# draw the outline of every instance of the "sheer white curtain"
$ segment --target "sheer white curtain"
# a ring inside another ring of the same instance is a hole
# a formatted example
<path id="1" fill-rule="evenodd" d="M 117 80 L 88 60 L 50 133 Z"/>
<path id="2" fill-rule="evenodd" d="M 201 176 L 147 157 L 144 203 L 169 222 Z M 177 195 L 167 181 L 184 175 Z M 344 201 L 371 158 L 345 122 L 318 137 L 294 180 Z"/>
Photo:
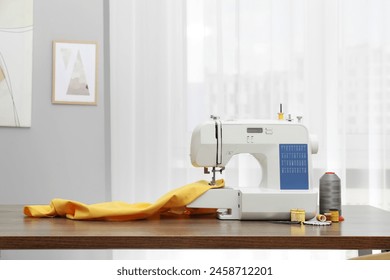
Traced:
<path id="1" fill-rule="evenodd" d="M 326 125 L 326 137 L 325 146 L 327 150 L 325 155 L 327 167 L 331 165 L 336 167 L 341 175 L 344 186 L 344 202 L 352 204 L 368 204 L 390 210 L 390 199 L 389 195 L 390 183 L 389 171 L 390 163 L 390 126 L 387 121 L 390 115 L 390 21 L 387 16 L 390 11 L 390 2 L 381 0 L 369 1 L 335 1 L 325 5 L 330 14 L 325 13 L 323 22 L 328 23 L 326 33 L 324 37 L 327 41 L 323 60 L 325 72 L 323 85 L 325 94 L 327 98 L 326 117 L 328 121 Z"/>
<path id="2" fill-rule="evenodd" d="M 147 1 L 110 1 L 111 90 L 112 164 L 112 198 L 128 201 L 152 201 L 175 186 L 179 186 L 188 181 L 186 176 L 189 158 L 186 111 L 186 68 L 185 11 L 185 1 Z"/>
<path id="3" fill-rule="evenodd" d="M 390 210 L 389 188 L 390 136 L 390 20 L 390 2 L 383 0 L 368 1 L 364 0 L 178 0 L 111 0 L 110 5 L 112 171 L 112 198 L 131 202 L 154 200 L 168 190 L 199 179 L 208 179 L 202 171 L 191 166 L 189 158 L 189 146 L 192 128 L 213 114 L 226 118 L 275 118 L 279 103 L 283 103 L 285 110 L 293 116 L 302 115 L 310 131 L 318 135 L 320 142 L 319 154 L 314 156 L 314 187 L 318 186 L 319 177 L 327 170 L 335 170 L 342 180 L 343 204 L 369 204 Z M 227 169 L 224 176 L 228 184 L 241 186 L 256 183 L 259 179 L 252 170 L 258 167 L 247 156 L 237 156 Z"/>

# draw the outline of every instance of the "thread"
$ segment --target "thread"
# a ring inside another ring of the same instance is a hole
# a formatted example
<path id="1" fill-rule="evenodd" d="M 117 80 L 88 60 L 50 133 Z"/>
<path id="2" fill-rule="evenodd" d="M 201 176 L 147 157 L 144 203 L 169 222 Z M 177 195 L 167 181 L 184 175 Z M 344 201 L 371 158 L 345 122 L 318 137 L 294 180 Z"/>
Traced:
<path id="1" fill-rule="evenodd" d="M 327 221 L 327 219 L 325 215 L 320 214 L 319 213 L 316 217 L 317 220 L 321 222 L 323 222 Z"/>
<path id="2" fill-rule="evenodd" d="M 305 221 L 305 210 L 301 209 L 291 209 L 290 211 L 291 217 L 291 221 L 294 222 L 301 222 L 301 223 Z"/>
<path id="3" fill-rule="evenodd" d="M 320 178 L 319 195 L 319 206 L 320 214 L 323 214 L 331 212 L 330 209 L 337 209 L 341 216 L 341 189 L 340 178 L 333 172 L 327 172 Z"/>
<path id="4" fill-rule="evenodd" d="M 331 217 L 331 221 L 334 222 L 338 223 L 339 221 L 339 210 L 337 209 L 330 209 Z"/>
<path id="5" fill-rule="evenodd" d="M 324 213 L 325 218 L 326 216 L 326 221 L 331 221 L 331 213 L 326 212 L 327 213 Z"/>
<path id="6" fill-rule="evenodd" d="M 284 118 L 283 107 L 281 103 L 280 105 L 280 109 L 278 115 L 278 120 L 284 120 Z"/>

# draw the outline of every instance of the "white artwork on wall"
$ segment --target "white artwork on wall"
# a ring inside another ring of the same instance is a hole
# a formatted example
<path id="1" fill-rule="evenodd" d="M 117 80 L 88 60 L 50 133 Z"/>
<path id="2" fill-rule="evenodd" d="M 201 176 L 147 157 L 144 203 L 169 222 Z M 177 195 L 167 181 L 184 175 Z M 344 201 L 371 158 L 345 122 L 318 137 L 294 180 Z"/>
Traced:
<path id="1" fill-rule="evenodd" d="M 33 0 L 0 0 L 0 126 L 19 127 L 31 127 L 31 122 L 32 71 L 33 18 Z"/>
<path id="2" fill-rule="evenodd" d="M 72 104 L 97 105 L 97 66 L 97 44 L 93 42 L 73 42 L 55 41 L 53 44 L 53 87 L 52 102 L 62 104 Z"/>

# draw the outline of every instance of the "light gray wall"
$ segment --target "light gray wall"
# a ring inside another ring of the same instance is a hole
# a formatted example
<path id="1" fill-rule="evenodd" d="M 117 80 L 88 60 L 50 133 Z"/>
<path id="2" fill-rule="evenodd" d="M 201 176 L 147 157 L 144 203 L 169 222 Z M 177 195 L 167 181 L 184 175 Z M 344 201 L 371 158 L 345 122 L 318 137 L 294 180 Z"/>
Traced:
<path id="1" fill-rule="evenodd" d="M 34 0 L 34 19 L 32 117 L 32 128 L 8 128 L 0 127 L 0 181 L 1 187 L 0 204 L 32 204 L 39 203 L 46 204 L 54 197 L 73 199 L 88 203 L 99 202 L 107 200 L 109 195 L 106 177 L 107 172 L 106 163 L 107 156 L 106 151 L 107 130 L 106 115 L 108 121 L 109 109 L 106 105 L 104 75 L 104 27 L 103 0 Z M 97 41 L 99 50 L 98 63 L 98 91 L 99 97 L 97 106 L 63 105 L 55 105 L 51 104 L 52 70 L 52 40 L 80 40 Z"/>
<path id="2" fill-rule="evenodd" d="M 104 25 L 108 23 L 104 17 L 109 2 L 102 0 L 34 0 L 33 84 L 32 89 L 32 128 L 10 128 L 0 127 L 0 204 L 46 204 L 55 197 L 77 200 L 88 204 L 110 200 L 109 107 L 108 85 L 104 83 L 109 81 L 109 74 L 105 67 L 105 44 L 108 40 Z M 52 69 L 52 40 L 76 40 L 97 41 L 99 49 L 98 60 L 98 106 L 62 105 L 51 105 Z M 35 251 L 27 252 L 1 251 L 1 258 L 78 258 L 79 252 L 65 251 L 36 254 Z M 82 256 L 86 258 L 105 258 L 111 254 L 107 252 L 94 252 Z"/>

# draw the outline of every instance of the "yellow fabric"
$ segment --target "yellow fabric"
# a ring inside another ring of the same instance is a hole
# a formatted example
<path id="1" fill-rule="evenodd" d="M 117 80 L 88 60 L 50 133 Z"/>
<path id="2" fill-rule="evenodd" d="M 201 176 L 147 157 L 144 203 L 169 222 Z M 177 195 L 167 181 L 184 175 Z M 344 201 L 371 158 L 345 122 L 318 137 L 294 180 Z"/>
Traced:
<path id="1" fill-rule="evenodd" d="M 76 201 L 61 199 L 53 199 L 49 205 L 33 205 L 24 207 L 24 214 L 31 217 L 53 217 L 58 216 L 76 220 L 99 220 L 124 221 L 142 219 L 148 218 L 160 213 L 187 214 L 192 211 L 185 207 L 208 190 L 212 188 L 219 188 L 224 187 L 224 180 L 222 179 L 217 181 L 215 186 L 210 186 L 207 181 L 198 181 L 173 190 L 160 197 L 155 203 L 142 203 L 129 204 L 121 201 L 107 202 L 87 205 Z"/>

